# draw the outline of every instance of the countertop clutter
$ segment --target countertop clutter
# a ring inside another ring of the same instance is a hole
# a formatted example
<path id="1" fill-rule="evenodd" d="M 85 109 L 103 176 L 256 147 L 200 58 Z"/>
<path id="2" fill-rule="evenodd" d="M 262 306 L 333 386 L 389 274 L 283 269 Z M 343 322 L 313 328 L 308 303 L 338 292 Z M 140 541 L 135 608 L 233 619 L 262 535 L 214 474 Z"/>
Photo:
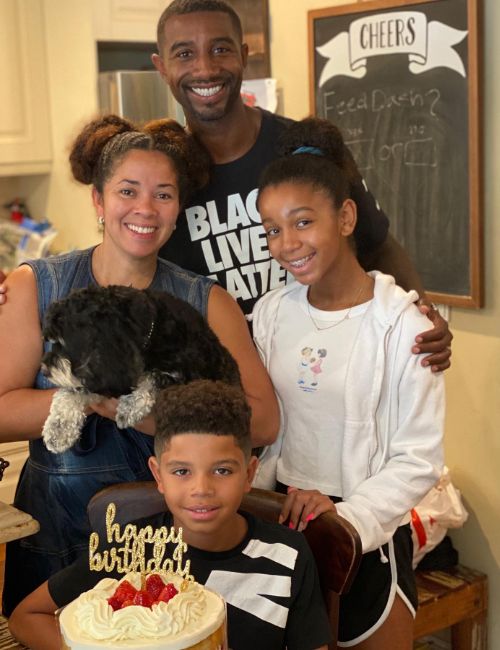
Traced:
<path id="1" fill-rule="evenodd" d="M 0 219 L 0 269 L 6 272 L 11 270 L 27 259 L 32 259 L 46 256 L 49 252 L 50 245 L 58 233 L 47 220 L 39 221 L 32 219 L 29 215 L 23 202 L 16 198 L 10 203 L 4 206 L 10 213 L 10 218 Z"/>

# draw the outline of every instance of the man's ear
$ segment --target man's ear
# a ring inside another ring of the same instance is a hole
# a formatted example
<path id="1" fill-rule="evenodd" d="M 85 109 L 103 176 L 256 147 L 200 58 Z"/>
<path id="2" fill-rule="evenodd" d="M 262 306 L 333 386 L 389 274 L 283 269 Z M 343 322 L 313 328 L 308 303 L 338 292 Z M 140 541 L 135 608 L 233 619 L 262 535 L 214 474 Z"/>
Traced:
<path id="1" fill-rule="evenodd" d="M 346 199 L 342 205 L 339 212 L 340 231 L 343 236 L 346 237 L 350 236 L 354 231 L 357 220 L 357 208 L 355 202 L 351 199 Z"/>
<path id="2" fill-rule="evenodd" d="M 247 473 L 247 478 L 245 488 L 245 494 L 249 492 L 251 488 L 259 462 L 258 458 L 255 456 L 251 456 L 246 469 Z"/>
<path id="3" fill-rule="evenodd" d="M 163 60 L 159 54 L 155 53 L 154 52 L 151 56 L 151 58 L 152 62 L 158 72 L 159 72 L 163 79 L 166 79 L 166 75 L 165 66 Z"/>
<path id="4" fill-rule="evenodd" d="M 151 456 L 148 460 L 148 464 L 151 471 L 157 483 L 157 488 L 160 493 L 164 494 L 158 462 L 155 456 Z"/>

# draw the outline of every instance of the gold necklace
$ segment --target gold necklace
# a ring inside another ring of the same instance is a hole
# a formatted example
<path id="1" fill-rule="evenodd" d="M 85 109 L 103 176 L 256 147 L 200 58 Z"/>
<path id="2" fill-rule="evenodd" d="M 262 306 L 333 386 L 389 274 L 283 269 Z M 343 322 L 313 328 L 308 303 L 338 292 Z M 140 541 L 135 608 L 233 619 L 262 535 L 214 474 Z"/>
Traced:
<path id="1" fill-rule="evenodd" d="M 364 286 L 365 282 L 364 280 L 353 301 L 347 310 L 346 314 L 339 320 L 325 327 L 319 327 L 312 315 L 310 302 L 307 295 L 306 297 L 307 303 L 307 308 L 309 317 L 314 327 L 318 332 L 327 330 L 331 329 L 336 326 L 348 319 L 351 312 L 353 308 L 359 300 L 361 296 Z"/>

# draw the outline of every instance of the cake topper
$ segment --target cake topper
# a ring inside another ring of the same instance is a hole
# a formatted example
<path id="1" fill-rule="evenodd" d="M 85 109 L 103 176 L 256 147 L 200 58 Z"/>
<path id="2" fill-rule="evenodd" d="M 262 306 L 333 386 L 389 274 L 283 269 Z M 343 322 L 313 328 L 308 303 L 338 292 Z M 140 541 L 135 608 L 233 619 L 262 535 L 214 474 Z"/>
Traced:
<path id="1" fill-rule="evenodd" d="M 190 573 L 190 560 L 183 561 L 183 557 L 187 550 L 187 545 L 182 538 L 182 528 L 168 528 L 164 526 L 154 530 L 150 525 L 138 530 L 136 525 L 127 523 L 122 530 L 119 523 L 115 522 L 116 506 L 113 502 L 107 506 L 106 517 L 106 538 L 109 548 L 98 553 L 99 537 L 98 532 L 92 532 L 89 539 L 89 563 L 91 571 L 99 571 L 121 573 L 137 572 L 146 573 L 165 571 L 173 572 L 187 580 L 194 581 L 194 577 Z M 164 558 L 167 543 L 176 544 L 172 557 Z M 151 545 L 150 558 L 146 561 L 146 553 L 147 545 Z M 117 545 L 113 546 L 114 541 Z"/>

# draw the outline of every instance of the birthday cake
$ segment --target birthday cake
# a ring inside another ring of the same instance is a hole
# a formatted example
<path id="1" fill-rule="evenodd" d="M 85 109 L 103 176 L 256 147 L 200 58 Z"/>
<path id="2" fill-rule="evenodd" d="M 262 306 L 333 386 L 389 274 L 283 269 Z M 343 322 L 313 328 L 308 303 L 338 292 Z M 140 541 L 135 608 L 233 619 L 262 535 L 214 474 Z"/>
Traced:
<path id="1" fill-rule="evenodd" d="M 116 505 L 110 502 L 106 512 L 106 538 L 108 546 L 100 551 L 99 533 L 93 531 L 89 540 L 89 571 L 124 574 L 120 581 L 110 577 L 102 578 L 94 588 L 83 593 L 58 613 L 63 650 L 122 650 L 126 649 L 169 650 L 226 650 L 226 610 L 224 602 L 220 596 L 197 583 L 189 572 L 191 560 L 183 558 L 188 546 L 182 539 L 182 528 L 153 527 L 149 525 L 139 529 L 133 524 L 128 524 L 123 528 L 115 521 Z M 172 556 L 167 556 L 167 550 L 173 546 Z"/>
<path id="2" fill-rule="evenodd" d="M 59 621 L 63 643 L 62 648 L 69 650 L 118 650 L 137 648 L 153 650 L 223 650 L 226 646 L 226 617 L 224 601 L 216 594 L 206 589 L 202 585 L 171 572 L 152 573 L 145 578 L 139 572 L 126 574 L 120 581 L 110 578 L 104 578 L 92 589 L 84 593 L 62 610 L 59 616 Z"/>

